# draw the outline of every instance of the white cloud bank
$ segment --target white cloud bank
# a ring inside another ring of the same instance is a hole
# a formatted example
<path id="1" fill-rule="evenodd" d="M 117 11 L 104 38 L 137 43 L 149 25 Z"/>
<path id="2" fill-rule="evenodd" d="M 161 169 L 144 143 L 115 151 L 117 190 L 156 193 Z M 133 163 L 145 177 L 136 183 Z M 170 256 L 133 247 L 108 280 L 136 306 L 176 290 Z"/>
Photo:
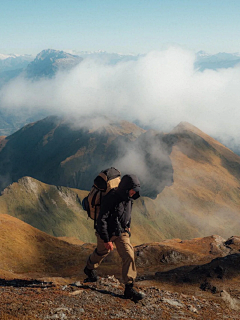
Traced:
<path id="1" fill-rule="evenodd" d="M 160 130 L 168 130 L 182 121 L 187 121 L 213 136 L 220 136 L 226 143 L 230 136 L 236 144 L 240 135 L 239 121 L 240 117 L 240 66 L 228 69 L 197 71 L 194 67 L 195 55 L 191 52 L 180 48 L 172 47 L 164 51 L 158 52 L 151 52 L 135 61 L 121 62 L 115 65 L 108 65 L 96 60 L 86 59 L 68 73 L 59 72 L 54 79 L 44 79 L 34 82 L 21 78 L 16 79 L 1 89 L 0 94 L 1 106 L 7 108 L 47 108 L 54 114 L 65 113 L 71 115 L 77 115 L 104 114 L 133 121 L 138 120 L 142 123 Z"/>

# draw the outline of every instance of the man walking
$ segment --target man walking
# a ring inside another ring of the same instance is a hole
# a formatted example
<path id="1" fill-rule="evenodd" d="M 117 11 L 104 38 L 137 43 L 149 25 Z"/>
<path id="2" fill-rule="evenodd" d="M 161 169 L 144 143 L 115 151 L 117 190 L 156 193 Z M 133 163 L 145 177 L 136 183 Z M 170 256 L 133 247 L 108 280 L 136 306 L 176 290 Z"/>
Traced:
<path id="1" fill-rule="evenodd" d="M 131 216 L 133 201 L 140 197 L 140 183 L 138 179 L 134 174 L 123 176 L 118 188 L 112 190 L 103 198 L 99 215 L 97 221 L 96 233 L 97 239 L 97 247 L 87 260 L 87 264 L 84 270 L 85 273 L 88 277 L 87 281 L 94 282 L 98 280 L 96 270 L 102 261 L 109 253 L 113 248 L 113 242 L 115 243 L 118 253 L 122 260 L 122 275 L 125 286 L 124 296 L 129 299 L 140 300 L 145 296 L 137 291 L 132 287 L 137 274 L 134 257 L 134 250 L 130 242 L 130 232 Z"/>

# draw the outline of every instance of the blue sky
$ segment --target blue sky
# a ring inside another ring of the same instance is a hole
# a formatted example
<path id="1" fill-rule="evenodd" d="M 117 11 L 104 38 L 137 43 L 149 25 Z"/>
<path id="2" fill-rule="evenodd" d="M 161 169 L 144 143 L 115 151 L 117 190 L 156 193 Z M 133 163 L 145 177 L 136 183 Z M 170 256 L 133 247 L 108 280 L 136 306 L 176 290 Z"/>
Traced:
<path id="1" fill-rule="evenodd" d="M 177 44 L 194 51 L 204 50 L 210 53 L 225 52 L 240 52 L 240 0 L 131 0 L 125 1 L 105 0 L 9 0 L 0 2 L 0 53 L 27 53 L 36 54 L 42 50 L 48 48 L 65 50 L 70 49 L 80 51 L 90 51 L 103 50 L 109 52 L 136 53 L 146 53 L 153 50 L 160 50 L 172 44 Z"/>

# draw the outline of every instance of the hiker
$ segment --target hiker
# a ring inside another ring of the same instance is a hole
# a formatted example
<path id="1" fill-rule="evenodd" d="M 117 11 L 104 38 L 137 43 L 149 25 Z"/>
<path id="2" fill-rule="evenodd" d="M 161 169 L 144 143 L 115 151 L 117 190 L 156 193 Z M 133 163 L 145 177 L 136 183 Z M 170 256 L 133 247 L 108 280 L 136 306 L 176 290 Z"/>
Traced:
<path id="1" fill-rule="evenodd" d="M 124 175 L 117 188 L 112 189 L 107 195 L 103 197 L 99 214 L 97 220 L 96 227 L 97 247 L 89 257 L 84 272 L 89 278 L 85 281 L 94 282 L 98 280 L 96 270 L 103 260 L 113 249 L 113 243 L 115 243 L 118 252 L 122 260 L 122 275 L 125 286 L 124 296 L 129 299 L 140 300 L 143 298 L 143 294 L 136 291 L 133 286 L 137 273 L 134 258 L 134 249 L 130 242 L 130 229 L 132 205 L 134 200 L 140 197 L 140 183 L 138 179 L 134 174 Z"/>

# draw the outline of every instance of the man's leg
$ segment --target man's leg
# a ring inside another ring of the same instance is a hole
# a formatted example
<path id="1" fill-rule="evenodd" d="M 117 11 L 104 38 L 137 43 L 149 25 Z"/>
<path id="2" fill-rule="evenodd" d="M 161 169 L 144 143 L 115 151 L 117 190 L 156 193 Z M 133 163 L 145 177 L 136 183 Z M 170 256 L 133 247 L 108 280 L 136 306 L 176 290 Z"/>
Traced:
<path id="1" fill-rule="evenodd" d="M 121 236 L 120 236 L 113 240 L 114 241 L 119 254 L 122 260 L 123 265 L 122 266 L 122 274 L 123 280 L 125 284 L 125 288 L 124 295 L 126 299 L 131 299 L 137 302 L 138 301 L 144 298 L 144 294 L 136 291 L 133 286 L 134 281 L 136 278 L 137 274 L 135 262 L 134 257 L 134 251 L 133 247 L 130 242 L 130 238 L 128 233 L 122 233 Z"/>
<path id="2" fill-rule="evenodd" d="M 87 261 L 87 266 L 86 266 L 88 270 L 93 270 L 98 268 L 104 258 L 109 254 L 110 250 L 107 250 L 104 245 L 104 242 L 96 232 L 97 240 L 97 247 L 94 251 L 89 257 Z"/>
<path id="3" fill-rule="evenodd" d="M 124 283 L 127 284 L 133 283 L 136 278 L 137 274 L 135 262 L 134 257 L 134 251 L 133 247 L 130 242 L 130 238 L 128 233 L 124 232 L 120 236 L 113 240 L 116 246 L 118 252 L 122 260 L 122 275 Z"/>

